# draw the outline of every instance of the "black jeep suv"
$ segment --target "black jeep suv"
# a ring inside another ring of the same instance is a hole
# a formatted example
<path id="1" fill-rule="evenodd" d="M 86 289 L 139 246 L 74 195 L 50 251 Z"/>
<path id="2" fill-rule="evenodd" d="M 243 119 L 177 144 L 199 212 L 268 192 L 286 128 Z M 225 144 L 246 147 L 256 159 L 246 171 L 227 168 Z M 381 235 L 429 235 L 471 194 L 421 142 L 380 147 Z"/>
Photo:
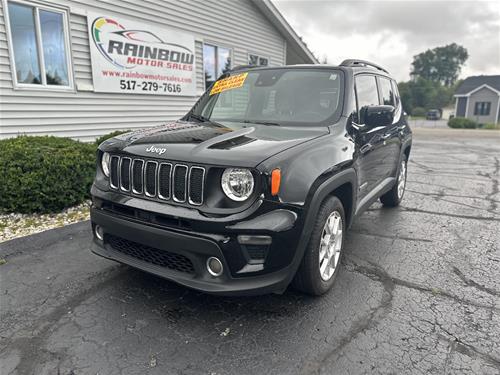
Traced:
<path id="1" fill-rule="evenodd" d="M 224 74 L 205 92 L 191 110 L 181 120 L 146 130 L 136 131 L 107 140 L 99 146 L 97 175 L 91 191 L 93 199 L 91 217 L 96 254 L 209 293 L 232 295 L 283 292 L 291 282 L 300 290 L 317 296 L 330 289 L 338 272 L 344 248 L 346 231 L 357 216 L 379 198 L 385 206 L 397 206 L 403 197 L 406 178 L 406 168 L 411 146 L 411 133 L 404 115 L 396 83 L 384 68 L 362 60 L 346 60 L 339 67 L 314 65 L 255 68 L 243 67 Z"/>

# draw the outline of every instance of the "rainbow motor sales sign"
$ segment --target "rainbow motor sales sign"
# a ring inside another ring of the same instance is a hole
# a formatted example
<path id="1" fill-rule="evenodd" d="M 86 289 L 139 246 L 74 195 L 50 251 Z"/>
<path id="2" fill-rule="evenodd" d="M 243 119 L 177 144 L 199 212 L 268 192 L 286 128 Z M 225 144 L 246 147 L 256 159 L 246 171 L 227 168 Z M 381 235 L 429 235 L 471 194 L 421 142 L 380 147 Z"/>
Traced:
<path id="1" fill-rule="evenodd" d="M 144 94 L 186 96 L 196 96 L 195 44 L 193 36 L 163 27 L 157 27 L 137 21 L 94 13 L 88 13 L 88 28 L 92 65 L 94 92 Z"/>

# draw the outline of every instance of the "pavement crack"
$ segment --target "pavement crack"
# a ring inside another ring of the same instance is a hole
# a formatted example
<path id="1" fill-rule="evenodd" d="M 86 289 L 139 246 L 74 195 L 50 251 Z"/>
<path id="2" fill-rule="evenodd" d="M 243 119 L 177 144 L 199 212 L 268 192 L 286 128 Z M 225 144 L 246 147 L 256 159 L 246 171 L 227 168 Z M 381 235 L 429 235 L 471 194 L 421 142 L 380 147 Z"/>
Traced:
<path id="1" fill-rule="evenodd" d="M 300 372 L 303 374 L 319 374 L 328 361 L 333 360 L 339 356 L 344 348 L 352 341 L 362 333 L 376 326 L 388 313 L 392 307 L 393 293 L 395 286 L 393 279 L 382 269 L 375 267 L 367 267 L 362 270 L 371 278 L 382 283 L 384 291 L 381 299 L 377 305 L 370 309 L 368 313 L 354 321 L 346 334 L 338 341 L 337 345 L 322 356 L 319 360 L 307 361 Z M 355 267 L 361 267 L 352 263 Z"/>
<path id="2" fill-rule="evenodd" d="M 465 215 L 449 213 L 427 210 L 417 208 L 407 207 L 401 207 L 401 210 L 404 211 L 418 213 L 422 213 L 434 215 L 451 217 L 458 218 L 475 220 L 486 221 L 496 221 L 500 222 L 500 217 L 491 217 L 471 215 Z M 369 209 L 366 211 L 372 211 L 376 209 Z"/>
<path id="3" fill-rule="evenodd" d="M 496 177 L 492 177 L 492 174 L 488 173 L 484 174 L 479 174 L 488 178 L 492 181 L 492 187 L 491 191 L 485 198 L 490 204 L 489 211 L 495 213 L 498 209 L 498 202 L 492 198 L 500 192 L 499 179 Z M 494 157 L 495 163 L 495 169 L 493 174 L 497 176 L 500 174 L 500 161 L 498 157 Z"/>
<path id="4" fill-rule="evenodd" d="M 67 314 L 68 309 L 73 310 L 87 299 L 97 292 L 114 283 L 118 279 L 123 276 L 123 271 L 120 266 L 115 266 L 94 278 L 95 284 L 89 288 L 81 290 L 75 295 L 64 301 L 52 311 L 36 320 L 31 326 L 26 328 L 26 331 L 36 332 L 36 334 L 18 337 L 9 341 L 8 347 L 11 351 L 15 347 L 20 353 L 20 360 L 16 370 L 21 374 L 34 374 L 36 366 L 41 364 L 49 357 L 57 356 L 59 354 L 51 352 L 44 348 L 45 341 L 58 327 L 57 322 Z"/>
<path id="5" fill-rule="evenodd" d="M 500 291 L 497 291 L 486 286 L 478 283 L 475 281 L 466 277 L 461 270 L 456 267 L 451 268 L 455 274 L 468 286 L 473 287 L 479 290 L 488 294 L 496 297 L 500 297 Z"/>
<path id="6" fill-rule="evenodd" d="M 434 172 L 433 169 L 429 168 L 426 164 L 424 164 L 417 162 L 411 158 L 409 159 L 410 163 L 423 170 L 430 173 L 430 172 Z"/>
<path id="7" fill-rule="evenodd" d="M 417 191 L 409 189 L 404 190 L 408 192 L 415 194 L 432 197 L 440 198 L 445 197 L 462 198 L 466 198 L 482 200 L 491 201 L 485 197 L 479 196 L 464 195 L 456 194 L 447 194 L 442 190 L 441 189 L 439 193 L 425 192 Z M 496 200 L 493 202 L 500 203 L 500 201 Z"/>
<path id="8" fill-rule="evenodd" d="M 447 329 L 443 327 L 443 325 L 437 322 L 432 323 L 452 339 L 444 338 L 450 342 L 450 352 L 455 351 L 459 353 L 467 356 L 473 358 L 479 357 L 484 361 L 496 367 L 496 368 L 500 368 L 500 359 L 497 358 L 489 354 L 485 353 L 478 349 L 474 346 L 464 341 L 459 337 L 458 337 Z"/>
<path id="9" fill-rule="evenodd" d="M 395 235 L 393 236 L 389 235 L 385 235 L 377 233 L 370 233 L 362 231 L 356 231 L 352 230 L 349 232 L 353 233 L 368 236 L 374 237 L 385 238 L 395 240 L 397 239 L 402 240 L 408 241 L 427 242 L 433 242 L 432 240 L 420 238 L 416 238 L 403 236 Z"/>
<path id="10" fill-rule="evenodd" d="M 457 337 L 454 343 L 454 349 L 458 352 L 473 358 L 477 356 L 483 360 L 493 365 L 500 370 L 500 360 L 486 353 L 481 352 L 472 345 L 462 342 Z"/>
<path id="11" fill-rule="evenodd" d="M 460 190 L 449 186 L 433 183 L 432 186 L 435 187 L 440 187 L 445 189 L 448 191 L 458 191 Z M 414 184 L 423 185 L 427 186 L 430 184 L 425 182 L 420 181 L 412 180 L 407 179 L 407 183 Z"/>
<path id="12" fill-rule="evenodd" d="M 367 265 L 361 265 L 356 263 L 351 259 L 347 262 L 346 267 L 347 271 L 352 272 L 357 272 L 370 279 L 377 282 L 381 282 L 386 289 L 389 284 L 431 294 L 437 297 L 442 297 L 450 299 L 458 303 L 469 305 L 490 310 L 500 311 L 500 309 L 490 305 L 479 303 L 469 299 L 462 298 L 450 292 L 438 288 L 434 288 L 398 278 L 390 276 L 386 271 L 376 264 L 370 263 Z"/>

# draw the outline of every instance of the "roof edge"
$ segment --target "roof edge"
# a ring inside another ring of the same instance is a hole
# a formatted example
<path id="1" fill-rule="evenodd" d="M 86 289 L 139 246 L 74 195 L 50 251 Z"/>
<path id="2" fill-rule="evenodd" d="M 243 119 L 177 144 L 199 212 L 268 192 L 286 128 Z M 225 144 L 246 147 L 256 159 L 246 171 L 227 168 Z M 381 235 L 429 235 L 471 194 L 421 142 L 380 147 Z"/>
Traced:
<path id="1" fill-rule="evenodd" d="M 286 48 L 295 46 L 302 55 L 302 57 L 314 64 L 318 64 L 320 63 L 304 42 L 286 20 L 273 3 L 269 0 L 253 0 L 253 2 L 264 14 L 279 31 L 284 36 L 286 41 L 292 45 Z M 278 21 L 276 25 L 274 21 Z"/>
<path id="2" fill-rule="evenodd" d="M 474 93 L 484 88 L 486 88 L 492 91 L 498 95 L 500 96 L 500 91 L 499 91 L 487 84 L 483 84 L 466 93 L 460 94 L 455 94 L 454 97 L 465 97 L 469 96 Z"/>

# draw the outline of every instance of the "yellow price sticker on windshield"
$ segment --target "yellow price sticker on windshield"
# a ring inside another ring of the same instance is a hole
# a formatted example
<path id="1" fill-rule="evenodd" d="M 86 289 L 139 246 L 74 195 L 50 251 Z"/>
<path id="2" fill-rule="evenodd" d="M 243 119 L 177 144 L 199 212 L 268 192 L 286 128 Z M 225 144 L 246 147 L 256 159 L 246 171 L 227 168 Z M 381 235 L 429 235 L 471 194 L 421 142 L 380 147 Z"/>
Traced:
<path id="1" fill-rule="evenodd" d="M 219 93 L 228 90 L 241 87 L 244 83 L 248 73 L 243 73 L 241 74 L 232 76 L 216 81 L 211 90 L 210 95 L 218 94 Z"/>

